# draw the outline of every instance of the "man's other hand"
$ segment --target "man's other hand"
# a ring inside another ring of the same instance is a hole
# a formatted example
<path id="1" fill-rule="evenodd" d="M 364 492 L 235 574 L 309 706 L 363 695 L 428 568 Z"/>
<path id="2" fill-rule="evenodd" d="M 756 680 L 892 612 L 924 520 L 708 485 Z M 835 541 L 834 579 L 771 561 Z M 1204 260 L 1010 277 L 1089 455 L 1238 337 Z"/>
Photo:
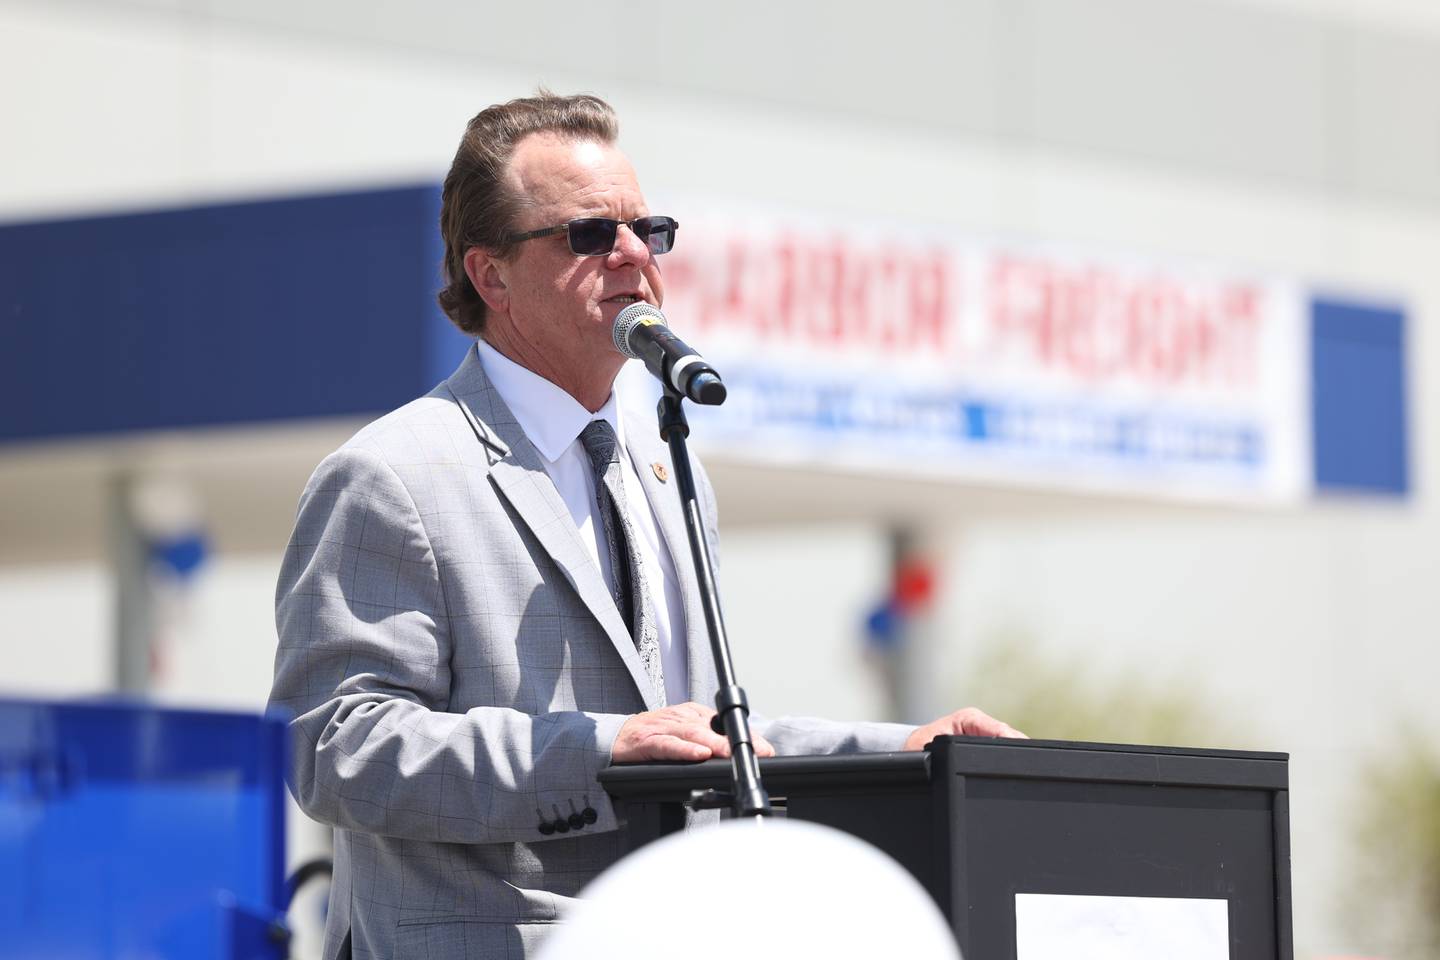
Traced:
<path id="1" fill-rule="evenodd" d="M 711 730 L 710 723 L 717 711 L 693 701 L 631 716 L 622 727 L 612 747 L 611 762 L 620 763 L 661 760 L 676 761 L 698 761 L 730 757 L 730 745 L 727 739 Z M 774 747 L 752 729 L 751 735 L 757 757 L 770 757 L 775 755 Z"/>
<path id="2" fill-rule="evenodd" d="M 960 735 L 1008 738 L 1029 738 L 1025 734 L 973 707 L 967 707 L 919 727 L 907 738 L 903 750 L 921 750 L 935 737 L 945 735 Z"/>

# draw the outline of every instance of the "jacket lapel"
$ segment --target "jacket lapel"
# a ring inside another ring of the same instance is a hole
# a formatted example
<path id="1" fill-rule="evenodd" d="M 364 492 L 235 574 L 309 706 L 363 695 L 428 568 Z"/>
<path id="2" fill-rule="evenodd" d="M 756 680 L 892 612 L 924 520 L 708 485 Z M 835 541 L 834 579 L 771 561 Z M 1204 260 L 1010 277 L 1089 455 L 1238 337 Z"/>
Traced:
<path id="1" fill-rule="evenodd" d="M 600 571 L 585 548 L 571 516 L 528 438 L 486 377 L 475 349 L 471 348 L 459 369 L 444 384 L 487 454 L 489 479 L 554 561 L 591 614 L 596 618 L 624 663 L 649 710 L 660 706 L 631 638 Z"/>
<path id="2" fill-rule="evenodd" d="M 712 652 L 700 594 L 699 578 L 696 572 L 668 444 L 659 438 L 658 429 L 653 421 L 627 417 L 625 428 L 627 447 L 668 550 L 680 585 L 685 618 L 689 699 L 712 706 L 717 684 Z M 657 463 L 663 466 L 669 478 L 668 482 L 660 482 L 652 466 Z"/>

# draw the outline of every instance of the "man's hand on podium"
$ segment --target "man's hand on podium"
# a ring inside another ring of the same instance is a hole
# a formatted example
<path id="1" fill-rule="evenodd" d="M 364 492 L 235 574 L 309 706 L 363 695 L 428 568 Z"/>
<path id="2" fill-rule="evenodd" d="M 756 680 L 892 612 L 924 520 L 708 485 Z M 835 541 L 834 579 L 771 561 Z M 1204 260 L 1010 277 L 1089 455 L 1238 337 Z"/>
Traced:
<path id="1" fill-rule="evenodd" d="M 714 709 L 695 702 L 688 702 L 630 716 L 622 727 L 612 747 L 611 762 L 622 763 L 649 761 L 701 761 L 714 758 L 728 758 L 731 754 L 729 740 L 711 730 L 710 723 L 716 713 Z M 776 755 L 773 746 L 752 729 L 751 733 L 756 755 L 763 758 Z"/>
<path id="2" fill-rule="evenodd" d="M 920 750 L 936 737 L 946 735 L 959 735 L 1007 738 L 1028 738 L 1027 735 L 973 707 L 967 707 L 917 728 L 907 739 L 904 745 L 904 750 Z"/>

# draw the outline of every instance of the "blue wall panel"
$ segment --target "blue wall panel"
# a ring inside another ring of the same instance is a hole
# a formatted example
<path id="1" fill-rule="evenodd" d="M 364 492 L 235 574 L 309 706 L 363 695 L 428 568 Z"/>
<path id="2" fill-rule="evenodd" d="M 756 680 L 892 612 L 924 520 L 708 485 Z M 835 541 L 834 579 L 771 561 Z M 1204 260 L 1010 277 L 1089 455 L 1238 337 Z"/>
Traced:
<path id="1" fill-rule="evenodd" d="M 285 810 L 283 779 L 288 740 L 284 718 L 166 709 L 122 702 L 60 703 L 0 701 L 0 882 L 0 955 L 11 957 L 148 957 L 181 960 L 212 958 L 277 958 L 285 955 L 284 945 L 265 935 L 270 923 L 284 918 Z"/>
<path id="2" fill-rule="evenodd" d="M 1404 495 L 1409 489 L 1408 419 L 1406 406 L 1405 315 L 1399 310 L 1373 305 L 1318 299 L 1312 302 L 1312 385 L 1314 477 L 1317 490 Z"/>
<path id="3" fill-rule="evenodd" d="M 0 227 L 0 441 L 377 412 L 392 408 L 428 390 L 458 363 L 466 342 L 433 303 L 439 283 L 438 188 L 409 188 Z"/>

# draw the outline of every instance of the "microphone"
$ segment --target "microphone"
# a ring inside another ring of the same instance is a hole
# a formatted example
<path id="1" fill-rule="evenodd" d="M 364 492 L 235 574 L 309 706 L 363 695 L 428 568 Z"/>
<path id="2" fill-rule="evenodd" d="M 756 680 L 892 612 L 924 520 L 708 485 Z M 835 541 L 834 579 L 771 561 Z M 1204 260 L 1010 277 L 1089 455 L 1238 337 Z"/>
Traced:
<path id="1" fill-rule="evenodd" d="M 637 302 L 623 309 L 616 318 L 612 331 L 613 341 L 618 351 L 630 358 L 643 360 L 648 370 L 663 383 L 684 397 L 702 405 L 719 405 L 726 399 L 727 391 L 717 372 L 700 354 L 673 334 L 665 324 L 665 317 L 659 309 L 645 302 Z"/>

